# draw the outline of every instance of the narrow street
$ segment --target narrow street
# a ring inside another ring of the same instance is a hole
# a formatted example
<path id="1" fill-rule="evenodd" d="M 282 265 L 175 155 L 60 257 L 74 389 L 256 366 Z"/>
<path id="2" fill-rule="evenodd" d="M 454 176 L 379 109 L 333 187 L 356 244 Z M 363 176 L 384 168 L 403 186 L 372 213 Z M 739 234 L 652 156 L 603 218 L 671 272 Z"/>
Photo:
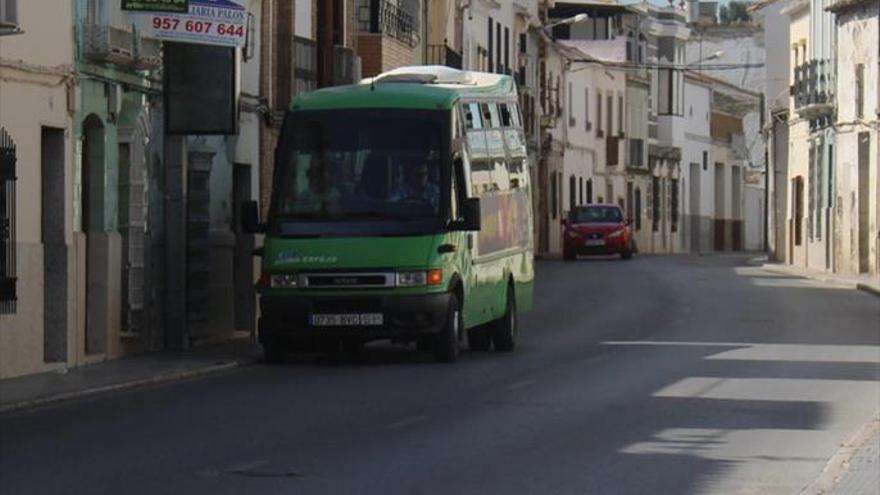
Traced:
<path id="1" fill-rule="evenodd" d="M 436 364 L 430 355 L 384 345 L 370 346 L 359 361 L 298 356 L 282 367 L 259 365 L 202 379 L 120 393 L 0 416 L 0 494 L 46 493 L 317 493 L 556 494 L 799 493 L 819 476 L 831 457 L 880 409 L 880 299 L 863 293 L 770 273 L 749 264 L 749 256 L 711 256 L 637 257 L 631 261 L 589 258 L 575 263 L 539 262 L 536 309 L 522 318 L 519 346 L 513 354 L 466 352 L 456 365 Z"/>

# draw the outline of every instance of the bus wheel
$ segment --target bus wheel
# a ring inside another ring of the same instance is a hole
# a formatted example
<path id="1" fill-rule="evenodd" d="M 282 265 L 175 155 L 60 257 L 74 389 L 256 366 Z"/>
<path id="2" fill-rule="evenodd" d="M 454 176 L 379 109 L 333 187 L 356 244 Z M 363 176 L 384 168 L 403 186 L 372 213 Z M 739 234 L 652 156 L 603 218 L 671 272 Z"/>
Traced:
<path id="1" fill-rule="evenodd" d="M 434 356 L 438 361 L 448 363 L 453 362 L 457 359 L 459 352 L 459 338 L 462 327 L 462 315 L 460 302 L 457 295 L 453 294 L 450 299 L 447 321 L 445 327 L 435 336 L 435 340 L 433 348 Z"/>
<path id="2" fill-rule="evenodd" d="M 469 349 L 473 351 L 482 352 L 489 351 L 491 346 L 491 336 L 487 327 L 483 326 L 480 326 L 469 329 L 467 334 Z"/>
<path id="3" fill-rule="evenodd" d="M 268 340 L 262 343 L 264 362 L 271 365 L 280 364 L 284 362 L 286 348 L 280 342 Z"/>
<path id="4" fill-rule="evenodd" d="M 517 322 L 515 292 L 512 286 L 508 286 L 506 309 L 503 317 L 492 323 L 492 339 L 495 350 L 505 352 L 512 351 L 515 347 L 515 341 L 517 330 Z"/>

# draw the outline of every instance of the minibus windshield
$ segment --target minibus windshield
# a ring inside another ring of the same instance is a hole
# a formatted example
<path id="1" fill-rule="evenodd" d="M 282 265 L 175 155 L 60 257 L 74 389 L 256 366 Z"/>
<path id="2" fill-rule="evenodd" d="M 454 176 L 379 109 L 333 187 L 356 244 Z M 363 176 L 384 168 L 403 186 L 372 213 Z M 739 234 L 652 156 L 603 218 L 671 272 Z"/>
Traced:
<path id="1" fill-rule="evenodd" d="M 448 117 L 446 112 L 431 111 L 381 110 L 356 110 L 290 113 L 277 155 L 272 216 L 275 221 L 314 222 L 412 221 L 439 218 L 449 194 L 444 194 L 449 174 L 446 166 L 444 131 Z"/>

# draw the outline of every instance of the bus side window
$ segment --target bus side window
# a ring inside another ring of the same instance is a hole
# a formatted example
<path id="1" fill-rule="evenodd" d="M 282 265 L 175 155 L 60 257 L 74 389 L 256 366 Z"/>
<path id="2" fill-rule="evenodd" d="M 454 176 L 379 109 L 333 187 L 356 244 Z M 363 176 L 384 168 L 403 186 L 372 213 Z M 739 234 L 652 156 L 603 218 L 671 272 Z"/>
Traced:
<path id="1" fill-rule="evenodd" d="M 513 126 L 512 115 L 508 106 L 505 102 L 499 105 L 501 121 L 502 127 L 508 128 Z"/>
<path id="2" fill-rule="evenodd" d="M 475 103 L 469 103 L 462 106 L 463 107 L 466 123 L 466 127 L 468 130 L 477 129 L 483 129 L 483 121 L 479 104 Z"/>

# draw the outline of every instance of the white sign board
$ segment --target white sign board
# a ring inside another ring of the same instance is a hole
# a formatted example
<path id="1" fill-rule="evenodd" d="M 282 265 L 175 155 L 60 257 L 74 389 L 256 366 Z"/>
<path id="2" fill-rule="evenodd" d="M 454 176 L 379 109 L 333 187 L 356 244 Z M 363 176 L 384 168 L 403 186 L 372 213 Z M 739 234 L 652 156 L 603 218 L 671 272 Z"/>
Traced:
<path id="1" fill-rule="evenodd" d="M 247 9 L 239 2 L 244 0 L 190 0 L 188 14 L 161 13 L 155 12 L 137 14 L 141 35 L 147 38 L 169 41 L 231 47 L 242 47 L 246 43 L 248 19 Z"/>

